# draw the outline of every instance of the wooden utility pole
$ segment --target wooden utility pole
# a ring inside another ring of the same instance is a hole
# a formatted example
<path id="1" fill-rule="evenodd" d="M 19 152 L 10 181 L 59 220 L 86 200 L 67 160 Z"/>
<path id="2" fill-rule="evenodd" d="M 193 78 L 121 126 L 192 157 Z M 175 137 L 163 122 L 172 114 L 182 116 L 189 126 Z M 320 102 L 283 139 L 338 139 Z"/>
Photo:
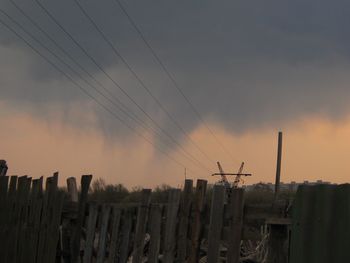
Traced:
<path id="1" fill-rule="evenodd" d="M 281 130 L 278 134 L 278 143 L 277 160 L 276 172 L 275 187 L 275 198 L 277 198 L 280 188 L 280 179 L 281 169 L 282 151 L 282 133 Z"/>

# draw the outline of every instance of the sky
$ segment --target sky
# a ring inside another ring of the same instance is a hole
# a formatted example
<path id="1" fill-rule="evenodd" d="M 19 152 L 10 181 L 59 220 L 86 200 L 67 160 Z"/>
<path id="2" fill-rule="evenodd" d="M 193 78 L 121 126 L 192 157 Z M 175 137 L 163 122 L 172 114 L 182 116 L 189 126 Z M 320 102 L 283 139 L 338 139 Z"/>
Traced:
<path id="1" fill-rule="evenodd" d="M 10 174 L 27 175 L 34 177 L 47 176 L 56 171 L 60 171 L 60 183 L 64 184 L 66 177 L 93 174 L 95 178 L 103 178 L 109 183 L 122 183 L 129 187 L 139 186 L 152 187 L 164 183 L 174 186 L 182 186 L 184 178 L 216 180 L 211 174 L 217 172 L 216 161 L 220 161 L 227 172 L 236 172 L 241 162 L 245 161 L 245 171 L 253 174 L 245 183 L 274 182 L 276 162 L 277 134 L 281 129 L 284 135 L 283 148 L 282 181 L 324 180 L 339 183 L 348 182 L 350 169 L 347 164 L 350 141 L 349 74 L 350 36 L 348 30 L 350 4 L 346 1 L 294 0 L 182 1 L 70 0 L 55 1 L 43 0 L 0 0 L 0 142 L 0 158 L 8 160 Z M 147 42 L 171 75 L 165 72 L 121 8 L 120 3 L 138 27 Z M 91 22 L 96 24 L 102 35 Z"/>

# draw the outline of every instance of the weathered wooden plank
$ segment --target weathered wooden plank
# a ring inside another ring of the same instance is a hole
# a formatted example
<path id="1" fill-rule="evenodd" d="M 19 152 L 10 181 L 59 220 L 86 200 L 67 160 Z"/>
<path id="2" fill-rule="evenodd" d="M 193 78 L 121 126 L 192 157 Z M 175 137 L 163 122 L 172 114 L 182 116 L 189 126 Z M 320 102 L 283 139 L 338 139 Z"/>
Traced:
<path id="1" fill-rule="evenodd" d="M 129 251 L 130 234 L 132 226 L 132 211 L 129 210 L 124 213 L 122 223 L 122 236 L 121 241 L 119 245 L 119 260 L 116 262 L 125 263 L 126 263 L 128 259 Z"/>
<path id="2" fill-rule="evenodd" d="M 98 250 L 96 263 L 101 263 L 105 262 L 106 254 L 106 247 L 107 239 L 106 241 L 107 236 L 108 224 L 110 216 L 111 208 L 109 205 L 104 205 L 102 208 L 102 215 L 101 226 L 99 236 L 99 245 Z"/>
<path id="3" fill-rule="evenodd" d="M 87 226 L 86 240 L 84 250 L 83 262 L 86 263 L 91 263 L 93 252 L 93 246 L 95 235 L 97 218 L 98 214 L 98 206 L 95 204 L 90 204 L 89 207 L 89 214 Z"/>
<path id="4" fill-rule="evenodd" d="M 269 225 L 269 229 L 268 252 L 269 250 L 267 261 L 269 263 L 287 263 L 288 261 L 288 251 L 285 247 L 285 245 L 288 239 L 288 227 L 287 225 L 283 225 L 277 224 L 279 225 Z"/>
<path id="5" fill-rule="evenodd" d="M 260 241 L 262 237 L 260 227 L 258 230 L 255 226 L 254 228 L 249 226 L 243 226 L 242 233 L 242 237 L 241 239 L 243 240 Z M 224 226 L 222 230 L 222 238 L 221 238 L 223 242 L 228 243 L 230 238 L 231 238 L 231 227 L 229 226 Z M 203 231 L 202 237 L 205 239 L 208 238 L 209 230 L 209 225 L 206 225 Z"/>
<path id="6" fill-rule="evenodd" d="M 75 177 L 71 177 L 67 179 L 67 189 L 69 197 L 69 200 L 72 202 L 78 202 L 78 191 L 77 186 L 76 179 Z"/>
<path id="7" fill-rule="evenodd" d="M 6 227 L 4 231 L 5 238 L 4 239 L 2 254 L 2 261 L 0 262 L 11 262 L 9 257 L 11 256 L 9 254 L 12 248 L 9 248 L 13 245 L 14 241 L 15 227 L 15 219 L 16 205 L 17 185 L 18 177 L 16 176 L 11 176 L 10 181 L 8 192 L 6 205 L 6 209 L 8 212 L 5 219 L 6 220 L 5 225 Z"/>
<path id="8" fill-rule="evenodd" d="M 29 220 L 28 225 L 30 228 L 30 232 L 28 236 L 27 244 L 28 248 L 28 253 L 25 257 L 28 263 L 35 263 L 36 261 L 37 248 L 38 244 L 39 234 L 40 218 L 43 201 L 42 198 L 42 186 L 43 178 L 41 177 L 40 179 L 36 179 L 32 181 L 32 187 L 30 199 L 30 203 Z"/>
<path id="9" fill-rule="evenodd" d="M 5 201 L 7 196 L 8 189 L 8 185 L 9 177 L 7 176 L 1 176 L 0 179 L 0 206 L 2 209 L 0 211 L 0 215 L 2 215 L 3 210 Z M 1 216 L 0 221 L 2 218 Z"/>
<path id="10" fill-rule="evenodd" d="M 8 255 L 7 262 L 17 262 L 17 261 L 19 255 L 18 251 L 19 247 L 21 220 L 21 211 L 25 193 L 26 189 L 27 176 L 21 176 L 18 180 L 18 185 L 17 192 L 14 205 L 14 212 L 11 224 L 12 224 L 11 234 L 11 238 L 8 249 Z"/>
<path id="11" fill-rule="evenodd" d="M 177 262 L 185 262 L 186 259 L 188 254 L 188 249 L 189 241 L 188 234 L 189 220 L 192 202 L 193 182 L 193 180 L 185 180 L 185 184 L 183 193 L 182 194 L 180 206 L 179 211 L 179 226 L 177 242 Z"/>
<path id="12" fill-rule="evenodd" d="M 39 237 L 37 257 L 37 263 L 43 263 L 47 262 L 49 255 L 50 251 L 48 251 L 49 247 L 48 240 L 50 234 L 49 229 L 50 221 L 52 217 L 52 203 L 54 199 L 54 195 L 57 190 L 58 173 L 55 173 L 54 176 L 46 178 L 45 186 L 45 190 L 43 198 L 43 205 L 42 209 L 40 226 Z"/>
<path id="13" fill-rule="evenodd" d="M 275 203 L 250 205 L 244 205 L 244 221 L 250 220 L 263 219 L 274 217 L 276 218 L 279 217 L 285 217 L 285 209 L 287 205 L 285 202 L 280 203 L 279 201 L 279 203 Z"/>
<path id="14" fill-rule="evenodd" d="M 71 256 L 71 262 L 74 263 L 78 263 L 79 261 L 80 247 L 81 233 L 84 219 L 86 203 L 87 203 L 88 192 L 92 178 L 92 175 L 83 175 L 81 181 L 81 191 L 79 201 L 79 206 L 78 215 L 76 223 L 75 228 L 73 231 L 72 239 Z"/>
<path id="15" fill-rule="evenodd" d="M 0 179 L 0 247 L 4 249 L 4 243 L 7 240 L 5 232 L 7 226 L 6 225 L 6 218 L 9 211 L 7 211 L 7 199 L 8 185 L 9 177 L 7 176 L 1 176 Z M 3 262 L 3 251 L 0 251 L 0 262 Z"/>
<path id="16" fill-rule="evenodd" d="M 175 239 L 176 235 L 177 218 L 181 193 L 180 189 L 172 189 L 170 190 L 169 191 L 169 197 L 167 206 L 166 217 L 165 233 L 164 240 L 164 262 L 173 262 L 174 260 L 175 244 L 176 244 Z"/>
<path id="17" fill-rule="evenodd" d="M 10 197 L 14 199 L 14 197 L 16 194 L 17 185 L 18 181 L 18 176 L 11 176 L 10 181 L 8 192 L 9 197 Z"/>
<path id="18" fill-rule="evenodd" d="M 18 246 L 18 252 L 17 262 L 22 263 L 27 262 L 27 258 L 26 257 L 30 252 L 28 249 L 27 243 L 29 239 L 28 235 L 29 235 L 28 219 L 29 203 L 29 197 L 31 185 L 31 178 L 26 178 L 24 185 L 23 194 L 21 202 L 20 215 L 19 227 Z"/>
<path id="19" fill-rule="evenodd" d="M 66 180 L 68 194 L 67 199 L 64 205 L 62 213 L 62 222 L 60 228 L 60 244 L 61 262 L 66 263 L 70 262 L 71 235 L 72 224 L 73 218 L 76 218 L 78 207 L 78 196 L 79 196 L 75 177 L 71 177 Z"/>
<path id="20" fill-rule="evenodd" d="M 59 229 L 55 227 L 57 220 L 60 220 L 61 201 L 58 192 L 58 172 L 55 172 L 52 177 L 47 178 L 46 183 L 46 191 L 47 195 L 45 201 L 46 216 L 44 240 L 43 262 L 51 262 L 54 260 L 54 256 L 56 251 L 57 244 L 56 237 L 57 236 L 56 231 Z"/>
<path id="21" fill-rule="evenodd" d="M 150 218 L 150 242 L 149 253 L 147 262 L 150 263 L 157 263 L 159 262 L 158 258 L 159 254 L 161 234 L 161 228 L 162 210 L 162 206 L 157 204 L 153 204 L 151 207 Z"/>
<path id="22" fill-rule="evenodd" d="M 55 262 L 56 258 L 56 248 L 58 247 L 59 235 L 59 226 L 60 226 L 62 210 L 64 198 L 64 193 L 60 191 L 56 191 L 52 203 L 52 217 L 50 221 L 49 227 L 48 248 L 48 261 L 46 262 Z"/>
<path id="23" fill-rule="evenodd" d="M 244 199 L 243 201 L 244 193 L 244 189 L 232 189 L 230 200 L 230 211 L 232 212 L 232 216 L 230 222 L 230 232 L 228 248 L 227 257 L 227 263 L 238 263 L 240 254 L 240 246 L 242 233 L 243 219 L 243 213 Z"/>
<path id="24" fill-rule="evenodd" d="M 223 215 L 225 196 L 225 187 L 221 185 L 215 185 L 213 189 L 213 193 L 210 214 L 210 222 L 208 238 L 208 242 L 207 263 L 218 263 L 220 245 L 221 243 L 221 236 L 223 221 Z"/>
<path id="25" fill-rule="evenodd" d="M 149 207 L 151 195 L 151 190 L 149 189 L 143 189 L 142 192 L 142 196 L 141 203 L 138 209 L 137 222 L 136 224 L 135 237 L 133 252 L 133 257 L 132 262 L 135 263 L 141 263 L 143 255 L 144 243 L 146 227 Z"/>
<path id="26" fill-rule="evenodd" d="M 200 244 L 200 239 L 203 226 L 202 221 L 202 217 L 203 217 L 202 213 L 204 208 L 207 183 L 207 181 L 205 180 L 197 180 L 196 190 L 194 199 L 193 208 L 192 207 L 193 213 L 193 220 L 191 224 L 191 231 L 192 229 L 191 238 L 191 248 L 189 257 L 188 262 L 191 263 L 197 263 L 198 261 L 198 255 Z"/>
<path id="27" fill-rule="evenodd" d="M 120 224 L 121 216 L 121 211 L 118 207 L 114 206 L 112 210 L 112 229 L 110 245 L 108 259 L 108 263 L 112 263 L 116 262 L 117 248 L 119 233 Z"/>

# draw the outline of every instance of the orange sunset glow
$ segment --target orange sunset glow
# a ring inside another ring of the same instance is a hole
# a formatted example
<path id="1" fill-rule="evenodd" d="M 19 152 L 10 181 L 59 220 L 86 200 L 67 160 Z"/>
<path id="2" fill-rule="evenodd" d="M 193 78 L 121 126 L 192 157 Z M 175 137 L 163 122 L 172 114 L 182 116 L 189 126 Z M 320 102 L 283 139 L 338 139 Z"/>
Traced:
<path id="1" fill-rule="evenodd" d="M 57 170 L 60 172 L 60 183 L 64 184 L 66 178 L 86 174 L 92 174 L 97 178 L 103 178 L 110 183 L 122 183 L 129 187 L 138 186 L 152 187 L 164 183 L 179 187 L 183 183 L 184 175 L 183 169 L 155 151 L 151 145 L 136 137 L 132 137 L 129 141 L 111 140 L 105 137 L 100 131 L 90 128 L 80 128 L 63 124 L 62 119 L 55 117 L 50 120 L 43 120 L 24 113 L 12 115 L 10 119 L 2 114 L 2 126 L 7 128 L 1 129 L 0 134 L 2 139 L 1 150 L 10 167 L 10 174 L 22 175 L 27 174 L 35 177 L 48 176 Z M 336 183 L 343 183 L 349 180 L 350 169 L 347 164 L 348 152 L 350 152 L 350 142 L 347 138 L 350 133 L 350 122 L 347 118 L 338 122 L 333 122 L 326 119 L 309 117 L 283 125 L 284 139 L 282 170 L 282 181 L 286 182 L 295 181 L 315 181 L 319 179 Z M 196 141 L 201 142 L 205 150 L 213 156 L 223 156 L 220 160 L 227 170 L 237 171 L 240 160 L 246 161 L 246 170 L 252 173 L 253 177 L 245 179 L 245 184 L 260 182 L 274 182 L 277 145 L 277 130 L 265 128 L 250 132 L 235 134 L 216 126 L 215 131 L 223 142 L 228 146 L 234 156 L 235 160 L 223 155 L 221 149 L 215 146 L 206 129 L 199 127 L 192 132 L 191 137 Z M 187 177 L 195 179 L 204 178 L 212 182 L 216 180 L 208 172 L 193 168 L 189 162 Z M 171 156 L 183 160 L 182 156 L 177 150 L 169 152 Z M 190 152 L 197 152 L 187 141 L 185 148 Z M 207 163 L 212 172 L 216 172 L 215 163 Z M 2 112 L 6 111 L 6 107 L 2 105 Z M 202 157 L 203 162 L 207 161 Z"/>

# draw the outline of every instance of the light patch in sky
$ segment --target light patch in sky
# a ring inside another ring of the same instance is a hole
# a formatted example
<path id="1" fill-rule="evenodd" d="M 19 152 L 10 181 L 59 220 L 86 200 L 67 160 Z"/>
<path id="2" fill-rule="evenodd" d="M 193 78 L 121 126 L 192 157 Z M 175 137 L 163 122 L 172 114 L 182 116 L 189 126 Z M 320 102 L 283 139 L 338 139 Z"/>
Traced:
<path id="1" fill-rule="evenodd" d="M 58 121 L 49 122 L 34 118 L 30 115 L 17 113 L 10 117 L 2 116 L 2 128 L 0 132 L 2 157 L 8 161 L 10 168 L 9 173 L 19 175 L 27 174 L 34 177 L 47 176 L 57 170 L 61 173 L 60 184 L 64 184 L 66 178 L 73 176 L 78 177 L 83 174 L 93 174 L 95 178 L 101 177 L 110 183 L 122 183 L 129 187 L 135 186 L 152 187 L 164 183 L 180 187 L 184 179 L 184 170 L 166 157 L 155 152 L 154 148 L 142 140 L 136 137 L 114 141 L 106 140 L 105 136 L 97 129 L 79 129 L 75 126 L 70 126 Z M 336 123 L 323 119 L 310 117 L 295 122 L 283 128 L 284 136 L 282 172 L 282 181 L 314 181 L 319 179 L 340 183 L 348 181 L 350 169 L 347 162 L 350 143 L 347 138 L 350 131 L 350 118 L 346 122 Z M 236 172 L 241 161 L 246 161 L 245 171 L 253 173 L 253 177 L 246 179 L 245 184 L 260 182 L 273 182 L 275 173 L 277 140 L 277 130 L 265 129 L 238 134 L 228 133 L 218 127 L 214 130 L 234 156 L 236 160 L 232 160 L 228 157 L 219 160 L 227 172 Z M 214 158 L 223 155 L 220 148 L 213 146 L 212 139 L 204 127 L 198 127 L 191 135 L 193 140 L 202 142 L 203 147 Z M 187 178 L 197 179 L 201 178 L 214 182 L 218 179 L 213 177 L 208 172 L 194 168 L 190 163 L 185 161 L 179 151 L 169 151 L 170 156 L 187 164 L 196 174 L 188 170 Z M 210 167 L 212 172 L 216 172 L 215 163 L 209 163 L 198 155 L 195 155 Z M 183 145 L 190 152 L 196 152 L 188 142 Z"/>

